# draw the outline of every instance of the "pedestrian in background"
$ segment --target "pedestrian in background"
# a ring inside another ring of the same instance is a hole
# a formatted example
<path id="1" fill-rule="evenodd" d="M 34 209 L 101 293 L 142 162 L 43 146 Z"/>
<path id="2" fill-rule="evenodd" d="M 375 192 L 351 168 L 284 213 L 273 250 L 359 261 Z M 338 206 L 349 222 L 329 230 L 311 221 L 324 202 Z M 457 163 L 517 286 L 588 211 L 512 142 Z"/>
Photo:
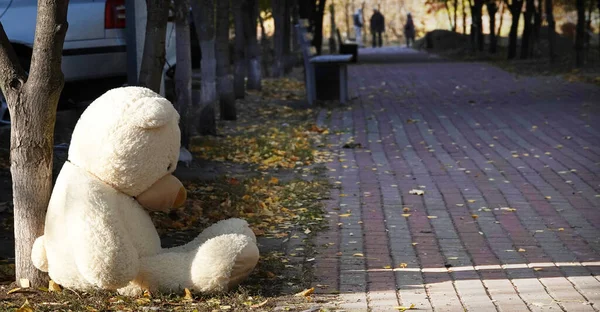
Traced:
<path id="1" fill-rule="evenodd" d="M 359 10 L 358 8 L 353 16 L 353 17 L 355 33 L 356 38 L 356 42 L 359 47 L 362 46 L 362 29 L 363 25 L 362 20 L 363 22 L 362 10 L 360 7 Z"/>
<path id="2" fill-rule="evenodd" d="M 409 46 L 410 48 L 411 42 L 411 40 L 414 45 L 415 35 L 415 28 L 412 16 L 409 12 L 407 15 L 407 21 L 404 27 L 404 32 L 406 40 L 406 44 L 408 48 Z"/>
<path id="3" fill-rule="evenodd" d="M 385 32 L 385 19 L 378 9 L 374 9 L 370 21 L 370 27 L 372 35 L 372 46 L 373 48 L 382 46 L 382 33 Z"/>

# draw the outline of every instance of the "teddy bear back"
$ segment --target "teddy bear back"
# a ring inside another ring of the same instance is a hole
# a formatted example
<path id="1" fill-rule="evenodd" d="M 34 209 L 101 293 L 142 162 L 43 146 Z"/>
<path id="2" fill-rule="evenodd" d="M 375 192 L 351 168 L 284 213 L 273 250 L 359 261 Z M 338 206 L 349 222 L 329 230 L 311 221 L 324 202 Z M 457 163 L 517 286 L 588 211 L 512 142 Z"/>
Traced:
<path id="1" fill-rule="evenodd" d="M 81 116 L 74 129 L 69 150 L 69 162 L 85 170 L 122 192 L 131 196 L 136 196 L 145 190 L 161 177 L 174 171 L 177 164 L 180 144 L 179 115 L 171 103 L 167 100 L 149 89 L 141 87 L 123 87 L 110 90 L 91 103 Z"/>

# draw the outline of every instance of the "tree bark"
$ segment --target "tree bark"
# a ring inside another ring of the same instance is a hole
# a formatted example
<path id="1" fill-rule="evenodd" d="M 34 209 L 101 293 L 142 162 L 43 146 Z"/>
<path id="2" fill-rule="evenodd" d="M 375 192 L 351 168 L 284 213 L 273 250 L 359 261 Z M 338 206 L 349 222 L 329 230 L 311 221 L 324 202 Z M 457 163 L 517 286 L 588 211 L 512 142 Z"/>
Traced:
<path id="1" fill-rule="evenodd" d="M 585 29 L 585 0 L 576 0 L 577 14 L 576 39 L 575 43 L 576 57 L 576 66 L 581 67 L 584 65 L 584 51 Z"/>
<path id="2" fill-rule="evenodd" d="M 509 7 L 510 13 L 511 11 L 512 20 L 509 35 L 508 55 L 508 59 L 513 59 L 516 57 L 517 45 L 517 34 L 519 21 L 521 13 L 521 9 L 523 5 L 523 0 L 512 0 L 511 4 L 506 3 Z"/>
<path id="3" fill-rule="evenodd" d="M 165 59 L 165 50 L 166 30 L 170 1 L 162 0 L 147 0 L 147 14 L 146 35 L 144 43 L 144 50 L 140 69 L 139 84 L 148 88 L 156 92 L 160 92 L 160 88 Z"/>
<path id="4" fill-rule="evenodd" d="M 220 118 L 224 120 L 236 120 L 235 94 L 233 88 L 233 77 L 230 70 L 229 39 L 230 5 L 230 0 L 221 0 L 217 2 L 216 15 L 216 40 L 217 62 L 216 75 L 217 73 L 217 90 L 219 95 L 220 111 Z"/>
<path id="5" fill-rule="evenodd" d="M 323 36 L 322 32 L 323 18 L 325 7 L 326 0 L 319 0 L 316 10 L 314 18 L 314 25 L 313 44 L 319 56 L 322 52 L 322 48 Z M 367 38 L 364 35 L 363 38 Z M 364 13 L 363 16 L 364 18 Z"/>
<path id="6" fill-rule="evenodd" d="M 246 0 L 234 0 L 231 2 L 233 11 L 235 35 L 234 42 L 234 80 L 233 82 L 235 98 L 237 99 L 241 99 L 245 97 L 245 82 L 247 71 L 246 60 L 245 45 L 246 45 L 244 25 L 244 16 L 247 9 L 247 4 Z"/>
<path id="7" fill-rule="evenodd" d="M 284 74 L 290 73 L 293 67 L 293 64 L 291 60 L 291 42 L 290 38 L 292 26 L 291 23 L 291 14 L 292 6 L 294 1 L 285 1 L 284 12 L 284 18 L 283 51 L 284 59 L 283 57 L 284 64 L 283 62 L 284 68 Z"/>
<path id="8" fill-rule="evenodd" d="M 267 37 L 266 30 L 264 25 L 264 21 L 261 15 L 259 13 L 258 18 L 258 23 L 260 27 L 261 33 L 261 37 L 260 44 L 262 53 L 261 56 L 261 68 L 263 77 L 270 77 L 270 72 L 269 68 L 271 63 L 273 62 L 272 57 L 273 54 L 272 51 L 269 39 Z"/>
<path id="9" fill-rule="evenodd" d="M 274 21 L 274 26 L 275 28 L 273 40 L 274 42 L 274 58 L 272 68 L 272 77 L 282 77 L 284 73 L 284 35 L 285 31 L 284 20 L 285 8 L 284 8 L 286 0 L 272 0 L 272 13 Z"/>
<path id="10" fill-rule="evenodd" d="M 457 18 L 458 4 L 458 0 L 454 0 L 454 9 L 453 7 L 454 13 L 454 19 L 453 32 L 456 32 L 457 24 Z"/>
<path id="11" fill-rule="evenodd" d="M 483 29 L 482 28 L 483 24 L 482 23 L 482 16 L 483 0 L 475 0 L 473 6 L 471 6 L 472 24 L 471 38 L 473 47 L 474 50 L 483 51 L 484 45 Z"/>
<path id="12" fill-rule="evenodd" d="M 451 31 L 455 32 L 456 28 L 455 25 L 452 20 L 452 13 L 448 5 L 448 1 L 450 0 L 444 0 L 445 9 L 446 9 Z"/>
<path id="13" fill-rule="evenodd" d="M 192 11 L 197 31 L 202 56 L 201 63 L 201 84 L 200 101 L 197 127 L 200 135 L 216 135 L 216 118 L 215 107 L 218 100 L 216 89 L 216 67 L 215 44 L 214 9 L 214 0 L 192 0 Z"/>
<path id="14" fill-rule="evenodd" d="M 543 0 L 537 0 L 537 4 L 536 8 L 533 19 L 534 18 L 532 34 L 533 38 L 532 43 L 532 47 L 531 51 L 537 51 L 537 50 L 539 46 L 540 38 L 540 34 L 542 22 L 542 20 Z M 533 52 L 531 55 L 533 56 Z"/>
<path id="15" fill-rule="evenodd" d="M 180 115 L 181 144 L 184 148 L 189 149 L 190 135 L 190 121 L 194 117 L 189 115 L 193 112 L 192 105 L 192 75 L 191 52 L 189 14 L 190 0 L 175 0 L 175 7 L 176 31 L 176 64 L 175 79 L 176 107 Z"/>
<path id="16" fill-rule="evenodd" d="M 504 16 L 506 5 L 504 2 L 500 2 L 500 4 L 502 7 L 500 15 L 500 19 L 498 28 L 496 33 L 497 37 L 501 36 L 501 31 L 503 24 Z"/>
<path id="17" fill-rule="evenodd" d="M 0 78 L 0 86 L 7 101 L 11 117 L 11 171 L 13 186 L 16 280 L 20 284 L 22 279 L 27 279 L 33 287 L 46 286 L 48 279 L 47 275 L 34 267 L 31 260 L 31 249 L 36 238 L 43 235 L 46 210 L 52 190 L 53 136 L 58 101 L 64 84 L 64 77 L 61 70 L 63 44 L 68 26 L 67 19 L 68 0 L 38 0 L 37 19 L 29 78 L 21 67 L 3 28 L 0 23 L 0 71 L 4 74 Z"/>
<path id="18" fill-rule="evenodd" d="M 486 3 L 489 16 L 489 29 L 490 41 L 489 52 L 493 54 L 494 53 L 496 53 L 497 49 L 497 40 L 495 30 L 495 26 L 496 14 L 498 10 L 497 6 L 495 1 L 489 1 Z"/>
<path id="19" fill-rule="evenodd" d="M 553 1 L 551 0 L 545 0 L 546 12 L 546 17 L 548 25 L 548 30 L 549 50 L 549 54 L 550 62 L 553 63 L 555 59 L 554 47 L 555 45 L 555 22 L 553 12 Z"/>
<path id="20" fill-rule="evenodd" d="M 526 0 L 526 10 L 524 14 L 524 26 L 522 35 L 521 46 L 521 56 L 520 54 L 521 59 L 527 59 L 530 54 L 530 46 L 532 30 L 532 18 L 535 13 L 535 9 L 534 0 Z"/>
<path id="21" fill-rule="evenodd" d="M 246 88 L 250 90 L 261 90 L 261 79 L 262 81 L 260 47 L 257 40 L 257 22 L 259 11 L 258 0 L 247 0 L 248 6 L 248 10 L 244 16 L 245 25 L 244 26 L 247 49 L 248 73 L 248 78 Z"/>
<path id="22" fill-rule="evenodd" d="M 463 27 L 463 34 L 467 34 L 467 30 L 466 17 L 467 16 L 466 9 L 465 0 L 463 0 L 462 3 L 462 9 Z"/>

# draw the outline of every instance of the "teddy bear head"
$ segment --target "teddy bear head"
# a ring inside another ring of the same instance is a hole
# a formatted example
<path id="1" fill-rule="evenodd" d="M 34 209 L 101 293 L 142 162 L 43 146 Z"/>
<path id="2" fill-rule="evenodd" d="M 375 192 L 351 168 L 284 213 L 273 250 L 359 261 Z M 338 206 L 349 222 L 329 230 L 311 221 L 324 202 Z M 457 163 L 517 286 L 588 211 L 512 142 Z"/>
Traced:
<path id="1" fill-rule="evenodd" d="M 141 87 L 123 87 L 110 90 L 92 102 L 81 116 L 73 132 L 69 152 L 69 161 L 116 189 L 132 197 L 138 196 L 175 170 L 178 159 L 180 144 L 179 115 L 170 102 L 151 90 Z"/>

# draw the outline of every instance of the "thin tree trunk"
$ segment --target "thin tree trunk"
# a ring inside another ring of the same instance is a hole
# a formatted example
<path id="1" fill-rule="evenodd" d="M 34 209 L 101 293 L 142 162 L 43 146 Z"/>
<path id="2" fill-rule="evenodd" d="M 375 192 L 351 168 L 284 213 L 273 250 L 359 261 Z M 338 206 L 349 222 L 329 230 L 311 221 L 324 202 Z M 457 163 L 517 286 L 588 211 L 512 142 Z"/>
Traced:
<path id="1" fill-rule="evenodd" d="M 292 69 L 293 66 L 291 60 L 291 42 L 290 38 L 292 26 L 291 28 L 291 13 L 292 1 L 285 1 L 284 12 L 284 31 L 283 49 L 284 73 L 289 73 Z"/>
<path id="2" fill-rule="evenodd" d="M 549 50 L 549 54 L 550 62 L 553 63 L 555 59 L 554 47 L 555 45 L 555 22 L 553 12 L 553 1 L 551 0 L 545 0 L 546 12 L 546 17 L 548 25 L 548 30 Z"/>
<path id="3" fill-rule="evenodd" d="M 285 31 L 284 20 L 285 0 L 272 0 L 272 13 L 274 21 L 274 26 L 275 28 L 273 40 L 274 42 L 274 58 L 272 68 L 272 77 L 279 77 L 283 76 L 284 72 L 284 46 L 284 35 Z"/>
<path id="4" fill-rule="evenodd" d="M 455 30 L 455 25 L 453 23 L 452 18 L 451 11 L 448 5 L 448 1 L 450 0 L 446 0 L 444 1 L 445 9 L 446 9 L 449 22 L 450 26 L 450 30 L 454 32 Z"/>
<path id="5" fill-rule="evenodd" d="M 347 39 L 349 32 L 350 34 L 350 21 L 349 4 L 350 6 L 349 0 L 346 0 L 345 3 L 344 7 L 345 17 L 346 33 L 346 37 Z"/>
<path id="6" fill-rule="evenodd" d="M 463 34 L 467 34 L 467 30 L 466 17 L 467 16 L 466 9 L 465 0 L 463 0 L 462 3 L 462 9 L 463 27 Z"/>
<path id="7" fill-rule="evenodd" d="M 214 0 L 192 0 L 192 11 L 197 31 L 202 56 L 201 63 L 201 90 L 199 110 L 199 121 L 197 125 L 199 133 L 203 135 L 216 135 L 216 125 L 215 108 L 218 97 L 216 90 L 216 67 L 215 44 L 214 9 Z"/>
<path id="8" fill-rule="evenodd" d="M 494 1 L 490 1 L 486 3 L 489 16 L 489 31 L 490 41 L 489 52 L 493 54 L 494 53 L 496 53 L 497 47 L 497 40 L 495 30 L 495 26 L 496 14 L 498 10 L 496 3 Z"/>
<path id="9" fill-rule="evenodd" d="M 176 62 L 175 81 L 176 107 L 180 115 L 181 143 L 182 147 L 189 149 L 190 135 L 190 120 L 194 119 L 189 115 L 193 112 L 192 105 L 192 75 L 191 52 L 189 14 L 190 0 L 175 0 L 175 7 L 176 31 Z"/>
<path id="10" fill-rule="evenodd" d="M 147 0 L 147 15 L 146 34 L 144 44 L 144 50 L 140 69 L 139 84 L 148 88 L 156 92 L 160 92 L 160 88 L 165 58 L 165 51 L 166 29 L 170 2 L 165 0 Z"/>
<path id="11" fill-rule="evenodd" d="M 258 0 L 248 0 L 248 12 L 244 14 L 246 38 L 247 48 L 248 70 L 248 79 L 246 87 L 250 90 L 261 90 L 261 82 L 262 78 L 260 57 L 260 48 L 257 39 L 257 20 L 259 12 Z"/>
<path id="12" fill-rule="evenodd" d="M 217 1 L 216 16 L 216 40 L 217 62 L 216 74 L 217 76 L 217 90 L 219 95 L 220 111 L 220 118 L 224 120 L 236 120 L 235 95 L 233 89 L 233 78 L 231 74 L 230 67 L 229 42 L 230 3 L 230 0 L 221 0 Z"/>
<path id="13" fill-rule="evenodd" d="M 542 21 L 543 0 L 537 0 L 537 4 L 536 9 L 534 15 L 533 31 L 533 35 L 532 46 L 530 50 L 531 52 L 530 56 L 533 56 L 533 51 L 537 51 L 539 46 Z"/>
<path id="14" fill-rule="evenodd" d="M 511 13 L 512 19 L 509 35 L 508 55 L 508 59 L 513 59 L 516 57 L 517 47 L 517 34 L 519 21 L 521 13 L 521 9 L 523 4 L 523 0 L 513 0 L 513 2 L 509 5 L 509 9 Z"/>
<path id="15" fill-rule="evenodd" d="M 237 99 L 241 99 L 245 97 L 245 80 L 247 72 L 245 46 L 246 44 L 244 26 L 244 16 L 247 9 L 247 4 L 246 0 L 235 0 L 231 1 L 234 20 L 235 37 L 234 46 L 234 82 L 233 82 L 235 98 Z"/>
<path id="16" fill-rule="evenodd" d="M 521 52 L 520 59 L 527 59 L 530 54 L 530 45 L 532 29 L 532 18 L 535 13 L 535 9 L 534 0 L 526 0 L 526 10 L 524 14 L 524 26 L 522 35 L 521 46 Z"/>
<path id="17" fill-rule="evenodd" d="M 38 0 L 37 18 L 33 50 L 29 78 L 21 67 L 3 28 L 0 24 L 0 86 L 7 101 L 11 117 L 11 171 L 13 187 L 16 281 L 22 286 L 21 280 L 28 280 L 32 287 L 47 286 L 48 276 L 32 266 L 31 251 L 35 239 L 43 234 L 46 210 L 51 195 L 52 183 L 53 148 L 54 140 L 53 133 L 55 124 L 57 104 L 64 84 L 64 77 L 61 71 L 61 65 L 63 45 L 68 26 L 67 19 L 68 0 Z"/>
<path id="18" fill-rule="evenodd" d="M 458 0 L 454 0 L 454 9 L 453 7 L 454 13 L 454 19 L 453 32 L 456 32 L 457 30 L 457 18 L 458 4 Z"/>
<path id="19" fill-rule="evenodd" d="M 576 66 L 581 67 L 584 65 L 584 51 L 585 29 L 585 0 L 577 0 L 576 3 L 577 11 L 577 15 L 576 38 L 575 46 L 576 54 Z"/>
<path id="20" fill-rule="evenodd" d="M 315 19 L 314 18 L 315 23 L 313 39 L 313 44 L 316 48 L 317 54 L 321 55 L 322 49 L 323 36 L 322 32 L 323 18 L 326 0 L 319 0 L 317 8 Z M 362 37 L 365 38 L 365 36 Z"/>
<path id="21" fill-rule="evenodd" d="M 258 16 L 259 25 L 261 30 L 261 38 L 260 42 L 262 54 L 261 52 L 261 68 L 263 77 L 270 77 L 270 73 L 269 66 L 272 63 L 273 55 L 269 40 L 267 37 L 266 30 L 264 25 L 264 21 L 260 13 Z"/>
<path id="22" fill-rule="evenodd" d="M 599 30 L 598 39 L 598 43 L 599 41 L 598 47 L 599 57 L 600 55 L 600 32 Z M 599 15 L 600 13 L 600 0 L 598 0 L 597 6 L 599 11 Z"/>
<path id="23" fill-rule="evenodd" d="M 499 37 L 501 36 L 501 32 L 503 24 L 505 9 L 506 9 L 506 5 L 503 0 L 500 4 L 502 7 L 500 15 L 500 19 L 499 24 L 497 31 L 497 36 Z"/>

